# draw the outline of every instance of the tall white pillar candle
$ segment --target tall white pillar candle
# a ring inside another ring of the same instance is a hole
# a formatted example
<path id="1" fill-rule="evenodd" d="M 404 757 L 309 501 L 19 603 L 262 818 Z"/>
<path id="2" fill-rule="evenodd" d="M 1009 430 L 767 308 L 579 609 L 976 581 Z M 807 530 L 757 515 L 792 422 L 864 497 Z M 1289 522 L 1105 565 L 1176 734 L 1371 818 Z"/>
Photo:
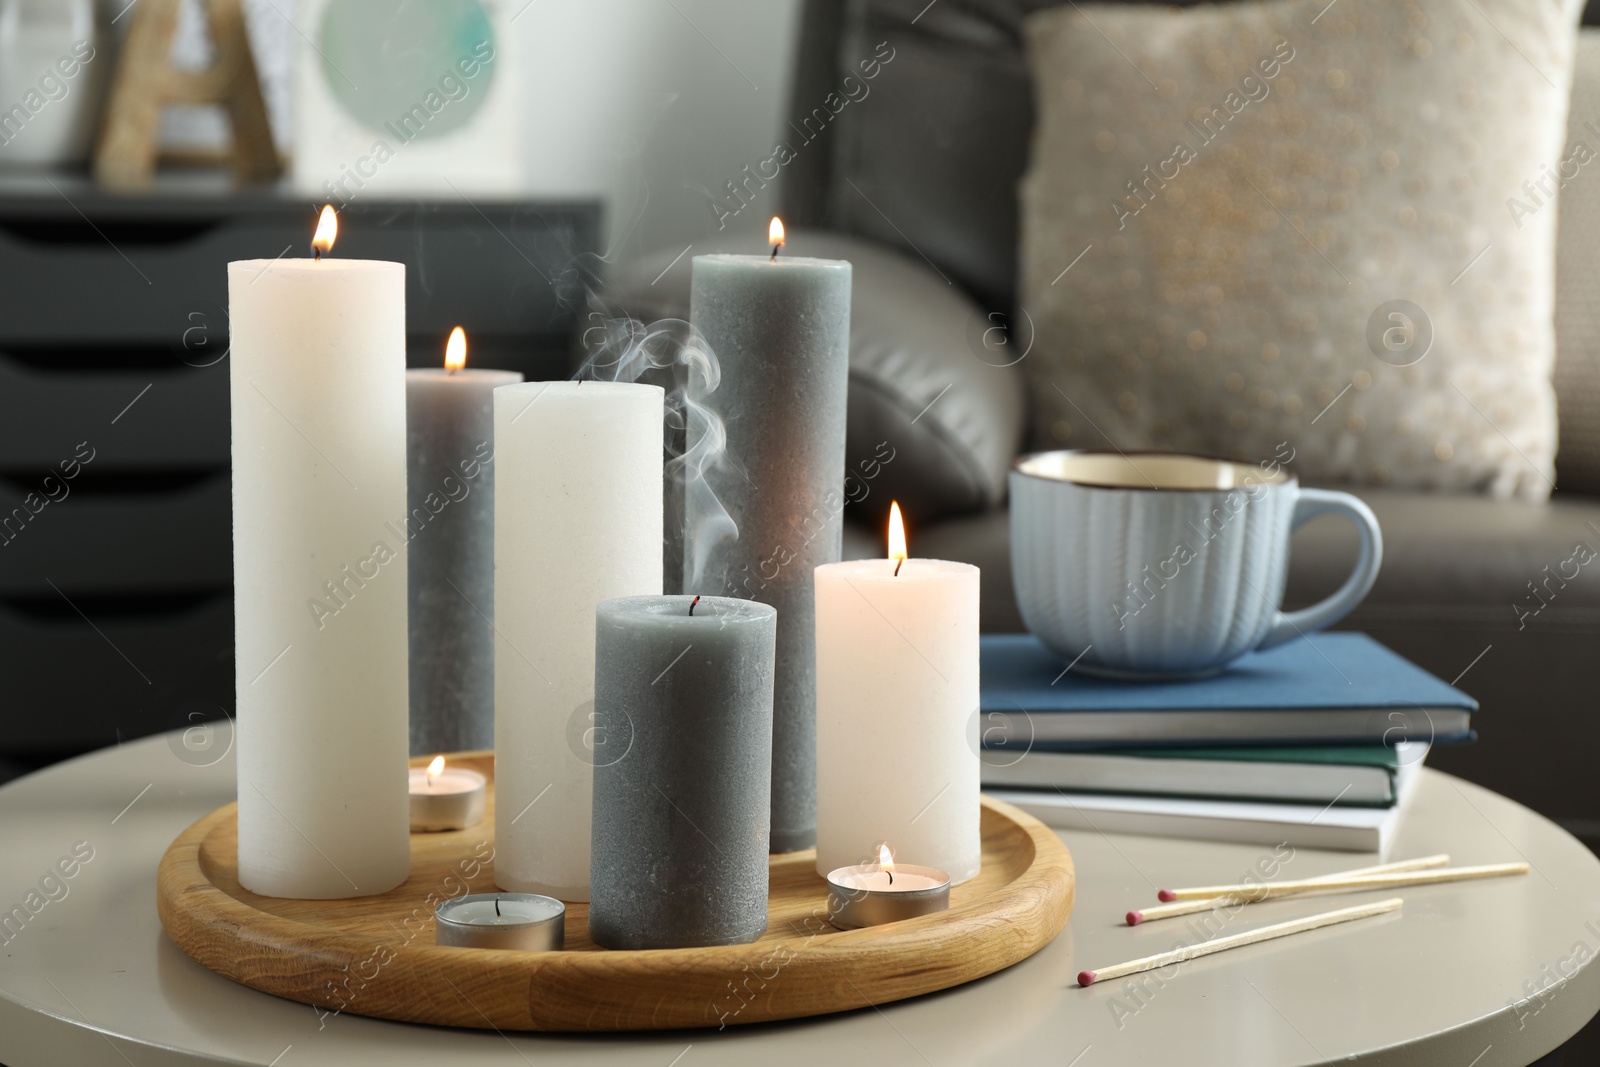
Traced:
<path id="1" fill-rule="evenodd" d="M 569 901 L 588 901 L 594 751 L 595 617 L 598 603 L 615 597 L 662 593 L 664 392 L 654 385 L 586 381 L 509 385 L 495 390 L 495 616 L 496 882 L 503 890 L 538 893 Z"/>
<path id="2" fill-rule="evenodd" d="M 237 715 L 238 863 L 240 884 L 256 894 L 308 900 L 382 894 L 406 880 L 409 864 L 407 753 L 407 580 L 405 546 L 384 525 L 404 515 L 406 502 L 405 300 L 403 263 L 325 259 L 248 260 L 229 264 Z"/>
<path id="3" fill-rule="evenodd" d="M 826 564 L 815 569 L 817 660 L 817 873 L 876 858 L 878 843 L 887 841 L 898 861 L 943 869 L 953 884 L 975 877 L 981 865 L 979 770 L 976 731 L 979 696 L 978 611 L 980 574 L 972 565 L 935 560 L 890 558 Z"/>

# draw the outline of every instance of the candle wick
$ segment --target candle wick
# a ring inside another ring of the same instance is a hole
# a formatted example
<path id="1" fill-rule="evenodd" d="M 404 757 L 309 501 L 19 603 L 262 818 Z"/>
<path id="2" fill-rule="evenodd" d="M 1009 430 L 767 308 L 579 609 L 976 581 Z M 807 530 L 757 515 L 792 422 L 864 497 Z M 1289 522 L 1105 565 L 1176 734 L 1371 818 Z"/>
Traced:
<path id="1" fill-rule="evenodd" d="M 778 254 L 783 244 L 779 243 L 772 246 L 771 256 L 769 261 L 775 261 Z"/>
<path id="2" fill-rule="evenodd" d="M 314 245 L 314 262 L 320 262 L 322 255 L 322 251 L 320 247 Z"/>
<path id="3" fill-rule="evenodd" d="M 897 577 L 905 560 L 905 557 L 901 557 L 897 562 L 896 567 L 893 573 L 893 577 Z"/>
<path id="4" fill-rule="evenodd" d="M 702 597 L 697 595 L 693 599 L 689 607 L 688 613 L 690 617 L 693 617 L 694 608 L 700 601 Z"/>
<path id="5" fill-rule="evenodd" d="M 500 899 L 498 894 L 495 899 L 495 909 L 497 918 L 501 917 L 500 904 Z"/>
<path id="6" fill-rule="evenodd" d="M 894 880 L 893 877 L 893 870 L 886 870 L 885 872 L 888 878 L 889 885 L 892 885 Z"/>

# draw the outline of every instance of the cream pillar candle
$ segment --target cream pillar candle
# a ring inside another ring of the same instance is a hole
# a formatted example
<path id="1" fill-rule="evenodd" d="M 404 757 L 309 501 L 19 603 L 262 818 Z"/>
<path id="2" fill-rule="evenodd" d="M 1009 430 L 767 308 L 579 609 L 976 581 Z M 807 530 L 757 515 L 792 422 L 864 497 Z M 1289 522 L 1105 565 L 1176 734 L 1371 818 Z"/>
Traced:
<path id="1" fill-rule="evenodd" d="M 878 845 L 886 841 L 899 861 L 945 870 L 953 885 L 970 879 L 980 871 L 979 768 L 976 733 L 979 692 L 979 570 L 969 564 L 906 558 L 902 532 L 896 558 L 850 561 L 819 566 L 815 571 L 817 662 L 817 872 L 822 874 L 878 856 Z M 900 521 L 896 505 L 891 522 Z"/>
<path id="2" fill-rule="evenodd" d="M 595 621 L 597 604 L 614 597 L 662 593 L 664 392 L 654 385 L 585 381 L 509 385 L 495 390 L 495 615 L 496 883 L 507 891 L 540 893 L 568 901 L 588 901 L 594 750 Z"/>
<path id="3" fill-rule="evenodd" d="M 404 264 L 324 258 L 239 261 L 229 264 L 237 715 L 238 866 L 241 885 L 260 895 L 306 899 L 329 899 L 385 893 L 405 880 L 409 866 L 407 759 L 407 583 L 405 547 L 384 525 L 404 515 L 406 502 L 405 315 Z"/>

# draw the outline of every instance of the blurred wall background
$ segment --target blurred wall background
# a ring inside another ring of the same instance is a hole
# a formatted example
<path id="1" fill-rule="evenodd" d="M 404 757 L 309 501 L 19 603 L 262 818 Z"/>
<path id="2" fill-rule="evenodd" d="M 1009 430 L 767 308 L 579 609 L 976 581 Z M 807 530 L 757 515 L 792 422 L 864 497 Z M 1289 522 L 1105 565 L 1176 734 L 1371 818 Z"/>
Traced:
<path id="1" fill-rule="evenodd" d="M 800 0 L 588 0 L 535 0 L 514 23 L 526 55 L 525 146 L 530 191 L 535 194 L 600 195 L 606 203 L 608 241 L 618 255 L 690 242 L 717 230 L 707 199 L 744 168 L 768 157 L 784 123 Z M 728 232 L 749 232 L 760 246 L 771 212 L 746 211 L 728 222 Z M 777 205 L 776 187 L 765 191 Z"/>
<path id="2" fill-rule="evenodd" d="M 707 199 L 746 166 L 767 158 L 784 124 L 801 4 L 796 0 L 501 0 L 511 20 L 523 90 L 523 152 L 530 197 L 600 197 L 605 205 L 607 243 L 619 254 L 684 244 L 717 229 Z M 292 77 L 288 68 L 318 34 L 303 5 L 289 0 L 244 0 L 252 42 L 277 140 L 285 151 L 293 145 Z M 174 107 L 163 118 L 163 142 L 170 146 L 203 149 L 222 145 L 226 130 L 215 108 Z M 202 66 L 210 62 L 210 50 L 196 0 L 187 0 L 173 51 L 180 64 Z M 727 231 L 752 234 L 759 246 L 771 212 L 749 211 L 728 222 Z M 765 192 L 776 204 L 776 183 Z"/>

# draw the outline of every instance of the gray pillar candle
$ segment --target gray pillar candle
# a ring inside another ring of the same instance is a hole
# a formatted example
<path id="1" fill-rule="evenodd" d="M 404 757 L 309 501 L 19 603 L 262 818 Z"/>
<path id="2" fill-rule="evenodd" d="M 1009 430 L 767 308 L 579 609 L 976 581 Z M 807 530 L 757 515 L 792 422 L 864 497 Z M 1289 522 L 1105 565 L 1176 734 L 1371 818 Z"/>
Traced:
<path id="1" fill-rule="evenodd" d="M 595 737 L 589 926 L 594 942 L 613 949 L 674 948 L 752 942 L 767 928 L 768 833 L 776 613 L 772 607 L 731 598 L 641 595 L 603 601 L 596 610 Z"/>
<path id="2" fill-rule="evenodd" d="M 391 533 L 409 543 L 409 612 L 410 752 L 415 755 L 493 748 L 493 503 L 494 499 L 492 395 L 494 388 L 523 381 L 520 372 L 462 369 L 413 369 L 406 372 L 408 460 L 407 514 L 391 525 Z M 458 357 L 465 359 L 464 335 Z M 452 334 L 450 356 L 458 345 Z"/>
<path id="3" fill-rule="evenodd" d="M 693 260 L 691 319 L 719 359 L 722 380 L 709 402 L 723 418 L 730 462 L 707 471 L 707 481 L 738 526 L 738 537 L 710 543 L 692 527 L 686 531 L 684 591 L 749 598 L 778 608 L 772 779 L 772 852 L 806 849 L 815 843 L 815 646 L 812 572 L 817 565 L 839 561 L 840 552 L 852 267 L 847 261 L 759 256 L 705 255 Z"/>

